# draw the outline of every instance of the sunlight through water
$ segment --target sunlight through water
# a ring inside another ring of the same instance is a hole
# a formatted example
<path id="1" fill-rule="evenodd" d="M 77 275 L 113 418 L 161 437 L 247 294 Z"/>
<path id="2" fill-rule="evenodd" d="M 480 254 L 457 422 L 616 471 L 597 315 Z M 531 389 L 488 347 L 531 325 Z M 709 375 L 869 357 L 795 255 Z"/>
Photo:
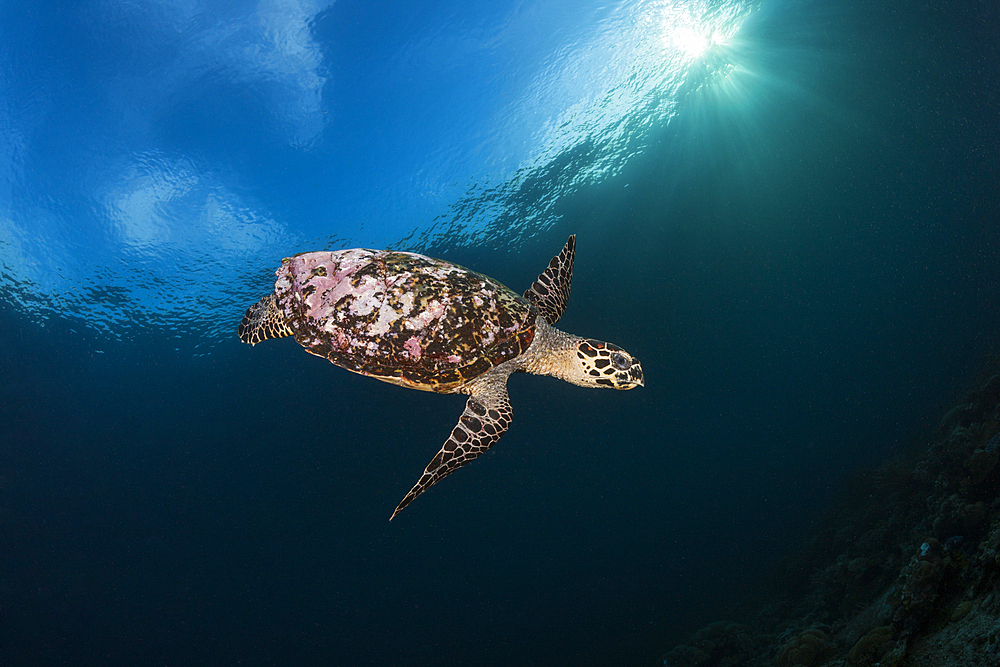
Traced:
<path id="1" fill-rule="evenodd" d="M 116 338 L 127 339 L 152 326 L 180 339 L 194 332 L 203 344 L 231 337 L 233 320 L 272 280 L 270 273 L 283 256 L 320 247 L 393 246 L 414 250 L 445 245 L 515 246 L 557 221 L 556 206 L 576 191 L 617 175 L 674 118 L 691 71 L 707 60 L 726 66 L 718 54 L 756 7 L 736 0 L 573 3 L 504 8 L 472 30 L 456 21 L 424 25 L 403 45 L 382 37 L 373 21 L 368 47 L 385 51 L 369 62 L 337 60 L 335 47 L 347 39 L 334 3 L 323 0 L 290 0 L 220 8 L 195 3 L 124 5 L 91 2 L 66 17 L 66 36 L 57 43 L 33 42 L 32 31 L 15 31 L 17 16 L 8 17 L 9 44 L 0 61 L 8 74 L 0 80 L 0 251 L 4 301 L 38 321 L 65 316 Z M 416 83 L 405 89 L 393 78 L 438 44 L 461 76 L 444 92 Z M 357 87 L 337 88 L 345 80 L 365 81 L 376 93 L 391 90 L 391 103 Z M 419 111 L 437 120 L 412 134 L 410 115 Z M 393 135 L 403 138 L 378 154 L 368 146 Z M 27 54 L 54 51 L 53 59 L 27 58 Z"/>

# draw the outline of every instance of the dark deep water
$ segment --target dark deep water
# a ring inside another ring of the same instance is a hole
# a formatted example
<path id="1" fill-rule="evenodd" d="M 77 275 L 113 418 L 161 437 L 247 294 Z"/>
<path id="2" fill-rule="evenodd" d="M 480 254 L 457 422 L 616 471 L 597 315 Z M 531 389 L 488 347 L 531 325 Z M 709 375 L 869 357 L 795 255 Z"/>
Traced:
<path id="1" fill-rule="evenodd" d="M 516 376 L 509 383 L 515 424 L 495 449 L 425 494 L 390 524 L 387 518 L 454 425 L 464 399 L 410 391 L 346 373 L 282 340 L 249 349 L 232 336 L 198 357 L 193 338 L 149 325 L 134 340 L 114 341 L 71 318 L 34 322 L 5 300 L 0 322 L 0 664 L 205 665 L 574 665 L 649 664 L 693 629 L 720 617 L 814 526 L 848 473 L 905 447 L 972 375 L 1000 331 L 1000 14 L 992 2 L 942 3 L 901 2 L 874 8 L 868 3 L 801 3 L 759 13 L 747 29 L 763 42 L 784 46 L 760 54 L 759 69 L 785 75 L 754 100 L 712 107 L 690 92 L 674 122 L 618 175 L 555 202 L 560 221 L 516 248 L 457 246 L 439 237 L 428 251 L 497 278 L 521 292 L 572 232 L 579 236 L 573 293 L 560 329 L 620 343 L 643 362 L 647 385 L 629 393 L 589 391 L 547 378 Z M 239 313 L 248 303 L 221 303 L 217 312 Z M 754 123 L 738 122 L 752 104 Z M 262 285 L 273 266 L 259 266 Z M 5 273 L 0 290 L 14 289 Z"/>

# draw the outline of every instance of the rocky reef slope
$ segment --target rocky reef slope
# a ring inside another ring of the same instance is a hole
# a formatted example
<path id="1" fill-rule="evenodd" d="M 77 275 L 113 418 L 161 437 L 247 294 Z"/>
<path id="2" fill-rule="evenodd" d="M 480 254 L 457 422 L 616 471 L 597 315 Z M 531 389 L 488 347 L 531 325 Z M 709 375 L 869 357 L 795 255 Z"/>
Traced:
<path id="1" fill-rule="evenodd" d="M 917 453 L 885 462 L 878 470 L 859 474 L 850 484 L 843 501 L 801 551 L 781 564 L 766 598 L 731 621 L 712 623 L 661 657 L 656 664 L 668 667 L 927 667 L 1000 665 L 1000 375 L 996 361 L 989 364 L 993 374 L 987 373 L 947 414 Z"/>

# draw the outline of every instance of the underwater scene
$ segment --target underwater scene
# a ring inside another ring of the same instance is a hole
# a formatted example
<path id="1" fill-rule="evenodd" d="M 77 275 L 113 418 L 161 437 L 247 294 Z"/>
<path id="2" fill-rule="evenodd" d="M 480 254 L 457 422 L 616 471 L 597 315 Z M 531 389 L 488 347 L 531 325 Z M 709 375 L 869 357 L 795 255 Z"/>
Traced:
<path id="1" fill-rule="evenodd" d="M 1000 665 L 1000 5 L 992 0 L 495 0 L 491 2 L 315 0 L 0 1 L 0 665 L 267 665 L 805 667 Z"/>

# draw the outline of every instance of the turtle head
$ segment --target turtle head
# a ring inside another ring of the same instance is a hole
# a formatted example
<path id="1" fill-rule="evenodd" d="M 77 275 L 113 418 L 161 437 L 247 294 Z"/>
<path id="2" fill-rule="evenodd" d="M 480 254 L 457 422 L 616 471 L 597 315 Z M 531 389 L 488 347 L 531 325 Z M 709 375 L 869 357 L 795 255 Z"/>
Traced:
<path id="1" fill-rule="evenodd" d="M 580 339 L 576 346 L 576 363 L 580 372 L 570 381 L 581 386 L 610 388 L 625 390 L 644 385 L 643 373 L 640 363 L 625 350 L 613 344 L 591 339 Z"/>

